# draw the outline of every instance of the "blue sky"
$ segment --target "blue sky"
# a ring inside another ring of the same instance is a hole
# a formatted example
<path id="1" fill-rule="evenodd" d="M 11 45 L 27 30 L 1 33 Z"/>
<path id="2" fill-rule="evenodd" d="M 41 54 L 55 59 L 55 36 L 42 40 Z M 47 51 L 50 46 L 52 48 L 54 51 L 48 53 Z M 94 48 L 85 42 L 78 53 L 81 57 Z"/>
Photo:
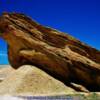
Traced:
<path id="1" fill-rule="evenodd" d="M 61 31 L 68 33 L 73 36 L 82 41 L 100 50 L 100 0 L 0 0 L 0 16 L 3 11 L 12 12 L 18 12 L 23 13 L 31 17 L 38 22 L 44 25 L 55 28 Z M 0 64 L 3 64 L 8 63 L 7 58 L 7 54 L 6 56 L 7 50 L 7 46 L 5 42 L 1 39 L 0 40 Z"/>

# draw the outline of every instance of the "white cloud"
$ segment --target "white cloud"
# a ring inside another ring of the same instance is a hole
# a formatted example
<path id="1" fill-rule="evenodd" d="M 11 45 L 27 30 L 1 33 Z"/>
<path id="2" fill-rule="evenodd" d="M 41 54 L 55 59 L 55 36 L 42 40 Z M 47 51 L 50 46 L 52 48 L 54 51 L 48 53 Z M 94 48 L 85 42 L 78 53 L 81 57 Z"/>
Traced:
<path id="1" fill-rule="evenodd" d="M 0 51 L 0 56 L 7 56 L 7 53 L 4 51 Z"/>
<path id="2" fill-rule="evenodd" d="M 7 54 L 0 53 L 0 56 L 7 56 Z"/>

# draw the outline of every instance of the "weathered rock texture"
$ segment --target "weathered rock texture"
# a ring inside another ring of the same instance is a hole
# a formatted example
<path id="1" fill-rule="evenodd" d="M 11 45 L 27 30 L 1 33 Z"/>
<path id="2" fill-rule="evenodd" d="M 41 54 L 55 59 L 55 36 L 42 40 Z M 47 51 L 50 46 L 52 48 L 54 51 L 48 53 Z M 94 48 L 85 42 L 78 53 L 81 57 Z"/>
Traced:
<path id="1" fill-rule="evenodd" d="M 76 88 L 76 86 L 70 83 L 82 84 L 85 87 L 90 91 L 100 91 L 100 51 L 97 50 L 83 43 L 69 35 L 51 28 L 45 27 L 33 21 L 28 17 L 22 14 L 13 13 L 9 14 L 10 13 L 4 13 L 0 18 L 0 32 L 4 34 L 0 35 L 7 41 L 9 48 L 8 46 L 8 51 L 9 61 L 13 68 L 18 68 L 22 65 L 28 64 L 33 65 L 34 65 L 45 71 L 54 77 L 65 83 L 65 84 L 70 86 L 74 88 Z"/>

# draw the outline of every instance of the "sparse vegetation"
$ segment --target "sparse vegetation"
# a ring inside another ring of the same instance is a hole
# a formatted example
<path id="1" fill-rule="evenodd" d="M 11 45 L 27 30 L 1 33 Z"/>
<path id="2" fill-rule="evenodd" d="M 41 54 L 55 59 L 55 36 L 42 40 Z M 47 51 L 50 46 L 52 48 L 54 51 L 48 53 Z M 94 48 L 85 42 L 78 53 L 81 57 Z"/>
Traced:
<path id="1" fill-rule="evenodd" d="M 80 100 L 100 100 L 100 97 L 98 93 L 94 92 L 93 93 L 83 94 L 85 93 L 80 94 L 82 93 L 74 94 L 70 94 L 70 96 L 69 94 L 70 98 L 73 98 L 69 100 L 73 100 L 74 98 L 78 98 Z M 69 95 L 64 96 L 67 97 Z"/>

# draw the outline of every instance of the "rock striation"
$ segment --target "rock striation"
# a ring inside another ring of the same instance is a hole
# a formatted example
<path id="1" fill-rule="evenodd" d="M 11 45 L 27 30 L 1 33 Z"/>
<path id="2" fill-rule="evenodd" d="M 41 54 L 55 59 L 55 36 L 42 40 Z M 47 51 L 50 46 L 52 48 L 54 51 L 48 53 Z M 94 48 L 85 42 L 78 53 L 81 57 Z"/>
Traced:
<path id="1" fill-rule="evenodd" d="M 71 84 L 73 83 L 82 85 L 90 91 L 100 91 L 100 51 L 96 50 L 96 49 L 91 47 L 84 43 L 83 43 L 69 35 L 51 28 L 43 26 L 36 22 L 32 20 L 28 17 L 23 14 L 13 13 L 4 13 L 0 18 L 0 36 L 6 40 L 8 44 L 8 53 L 9 61 L 12 67 L 16 69 L 23 65 L 27 65 L 26 64 L 35 66 L 43 70 L 55 78 L 61 81 L 68 86 L 75 88 L 78 91 L 83 91 L 75 85 Z"/>

